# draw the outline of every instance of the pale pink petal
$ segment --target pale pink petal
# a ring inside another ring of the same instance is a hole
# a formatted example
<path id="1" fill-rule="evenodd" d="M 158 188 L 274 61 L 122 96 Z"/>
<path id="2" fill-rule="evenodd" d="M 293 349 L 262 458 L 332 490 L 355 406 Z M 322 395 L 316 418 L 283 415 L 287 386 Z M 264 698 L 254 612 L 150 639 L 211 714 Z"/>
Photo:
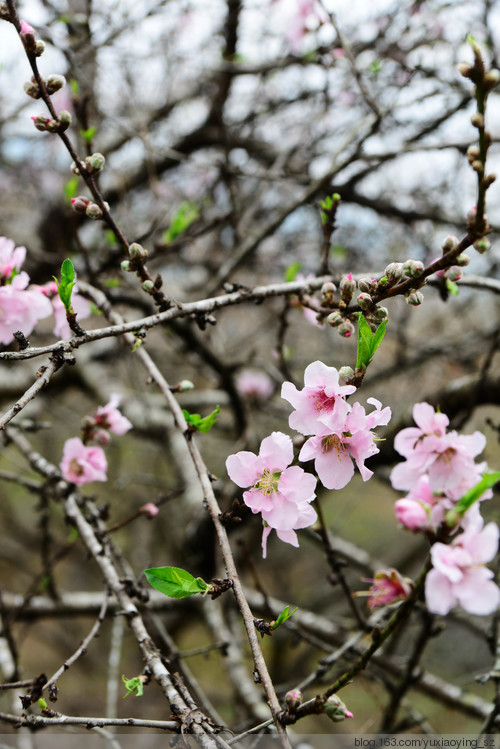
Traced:
<path id="1" fill-rule="evenodd" d="M 445 615 L 456 605 L 457 600 L 453 590 L 453 586 L 449 579 L 437 570 L 433 568 L 427 575 L 425 583 L 425 590 L 426 604 L 429 611 L 436 614 Z"/>
<path id="2" fill-rule="evenodd" d="M 248 451 L 241 451 L 226 458 L 226 469 L 231 480 L 238 486 L 245 488 L 253 485 L 262 477 L 264 466 L 260 458 L 253 453 Z"/>
<path id="3" fill-rule="evenodd" d="M 264 467 L 272 473 L 283 471 L 293 460 L 293 445 L 290 437 L 280 432 L 273 432 L 270 436 L 262 440 L 259 453 L 259 457 Z"/>
<path id="4" fill-rule="evenodd" d="M 269 510 L 261 509 L 263 519 L 274 529 L 287 530 L 294 528 L 299 514 L 298 508 L 296 504 L 288 501 L 279 491 L 272 494 L 272 505 Z"/>
<path id="5" fill-rule="evenodd" d="M 288 500 L 297 504 L 301 503 L 305 501 L 309 502 L 314 499 L 317 480 L 312 474 L 306 472 L 301 468 L 297 466 L 292 466 L 284 470 L 279 480 L 279 490 Z"/>
<path id="6" fill-rule="evenodd" d="M 455 586 L 455 593 L 461 606 L 470 613 L 478 615 L 486 615 L 492 613 L 497 610 L 500 602 L 500 591 L 496 583 L 492 581 L 493 573 L 484 567 L 468 569 L 460 586 Z"/>

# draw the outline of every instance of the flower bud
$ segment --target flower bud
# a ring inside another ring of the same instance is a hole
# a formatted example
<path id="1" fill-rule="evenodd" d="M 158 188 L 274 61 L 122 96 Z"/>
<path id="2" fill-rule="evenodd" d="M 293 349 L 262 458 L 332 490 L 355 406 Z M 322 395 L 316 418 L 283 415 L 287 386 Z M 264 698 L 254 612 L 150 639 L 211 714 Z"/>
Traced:
<path id="1" fill-rule="evenodd" d="M 88 204 L 89 206 L 90 201 L 87 197 L 83 196 L 79 196 L 71 199 L 73 210 L 78 213 L 85 214 Z"/>
<path id="2" fill-rule="evenodd" d="M 404 271 L 403 264 L 398 262 L 393 262 L 386 267 L 384 273 L 388 280 L 392 283 L 399 281 L 403 277 Z"/>
<path id="3" fill-rule="evenodd" d="M 0 2 L 0 20 L 3 20 L 10 21 L 10 13 L 7 6 L 6 2 Z"/>
<path id="4" fill-rule="evenodd" d="M 451 234 L 449 234 L 445 239 L 442 245 L 442 249 L 444 253 L 456 249 L 459 243 L 459 241 L 457 237 Z"/>
<path id="5" fill-rule="evenodd" d="M 372 307 L 373 303 L 372 299 L 370 295 L 366 293 L 363 293 L 357 296 L 357 303 L 361 309 L 365 311 L 370 309 Z"/>
<path id="6" fill-rule="evenodd" d="M 467 150 L 467 153 L 466 153 L 469 163 L 471 163 L 477 159 L 479 158 L 480 154 L 479 148 L 476 146 L 471 145 Z"/>
<path id="7" fill-rule="evenodd" d="M 43 132 L 47 131 L 48 123 L 52 121 L 50 118 L 44 115 L 39 115 L 33 116 L 31 118 L 37 130 Z"/>
<path id="8" fill-rule="evenodd" d="M 59 132 L 63 132 L 68 129 L 72 122 L 72 118 L 70 112 L 66 110 L 61 110 L 58 115 L 58 119 L 59 123 L 58 130 Z"/>
<path id="9" fill-rule="evenodd" d="M 342 322 L 343 318 L 342 314 L 338 311 L 334 311 L 327 317 L 327 321 L 331 326 L 335 327 L 339 326 Z"/>
<path id="10" fill-rule="evenodd" d="M 20 36 L 23 43 L 25 47 L 28 51 L 33 51 L 36 43 L 35 32 L 32 26 L 23 20 L 20 20 Z"/>
<path id="11" fill-rule="evenodd" d="M 328 305 L 333 302 L 334 294 L 336 290 L 336 287 L 331 281 L 325 282 L 321 288 L 322 304 Z"/>
<path id="12" fill-rule="evenodd" d="M 90 156 L 86 157 L 85 161 L 90 171 L 94 173 L 99 172 L 103 169 L 105 162 L 105 157 L 101 153 L 97 152 Z"/>
<path id="13" fill-rule="evenodd" d="M 35 44 L 34 51 L 34 53 L 36 57 L 40 57 L 44 52 L 46 48 L 45 42 L 42 40 L 37 40 Z"/>
<path id="14" fill-rule="evenodd" d="M 376 307 L 375 312 L 375 317 L 377 321 L 382 322 L 388 319 L 388 309 L 385 307 L 378 306 L 380 307 Z"/>
<path id="15" fill-rule="evenodd" d="M 421 291 L 413 291 L 405 297 L 406 303 L 413 306 L 418 306 L 422 304 L 424 297 Z"/>
<path id="16" fill-rule="evenodd" d="M 340 722 L 347 718 L 352 718 L 353 714 L 349 711 L 344 703 L 335 693 L 326 700 L 323 706 L 323 712 L 334 722 Z"/>
<path id="17" fill-rule="evenodd" d="M 142 287 L 145 292 L 151 293 L 154 289 L 154 284 L 151 280 L 147 279 L 142 283 Z"/>
<path id="18" fill-rule="evenodd" d="M 483 80 L 483 84 L 485 89 L 489 91 L 495 87 L 499 83 L 500 79 L 500 73 L 497 69 L 493 69 L 485 73 Z"/>
<path id="19" fill-rule="evenodd" d="M 449 268 L 446 272 L 446 278 L 451 281 L 455 282 L 459 281 L 462 277 L 463 273 L 462 274 L 462 269 L 458 266 L 454 265 Z"/>
<path id="20" fill-rule="evenodd" d="M 471 166 L 475 172 L 480 172 L 484 169 L 484 165 L 482 161 L 478 160 L 474 160 L 471 164 Z"/>
<path id="21" fill-rule="evenodd" d="M 139 512 L 150 519 L 151 519 L 157 515 L 160 509 L 153 503 L 149 502 L 140 507 Z"/>
<path id="22" fill-rule="evenodd" d="M 483 254 L 486 252 L 490 249 L 491 245 L 490 241 L 485 237 L 482 238 L 477 240 L 476 240 L 473 245 L 477 252 L 481 253 L 479 254 Z"/>
<path id="23" fill-rule="evenodd" d="M 459 63 L 457 67 L 458 70 L 461 75 L 466 78 L 470 78 L 471 72 L 472 74 L 472 69 L 470 65 L 466 63 Z"/>
<path id="24" fill-rule="evenodd" d="M 72 162 L 71 165 L 71 172 L 77 176 L 81 176 L 81 171 L 80 173 L 79 167 L 76 163 L 76 162 Z M 77 162 L 83 170 L 85 170 L 85 163 L 81 161 Z"/>
<path id="25" fill-rule="evenodd" d="M 476 112 L 471 118 L 471 124 L 478 129 L 484 129 L 484 116 L 480 113 Z"/>
<path id="26" fill-rule="evenodd" d="M 352 324 L 350 320 L 345 320 L 338 328 L 338 332 L 342 337 L 349 338 L 355 331 L 354 325 Z"/>
<path id="27" fill-rule="evenodd" d="M 339 380 L 343 381 L 345 384 L 345 382 L 349 382 L 354 376 L 354 370 L 349 366 L 344 366 L 339 369 Z"/>
<path id="28" fill-rule="evenodd" d="M 303 695 L 301 691 L 297 689 L 294 689 L 287 692 L 285 696 L 285 701 L 289 712 L 294 713 L 298 707 L 302 704 L 303 699 Z"/>
<path id="29" fill-rule="evenodd" d="M 404 263 L 404 272 L 408 277 L 413 278 L 420 276 L 424 270 L 424 265 L 421 261 L 417 261 L 410 259 Z"/>
<path id="30" fill-rule="evenodd" d="M 469 225 L 474 225 L 476 221 L 477 215 L 477 207 L 474 207 L 468 211 L 467 214 L 467 221 Z"/>
<path id="31" fill-rule="evenodd" d="M 353 278 L 351 272 L 347 276 L 342 278 L 340 285 L 341 297 L 343 301 L 347 304 L 349 304 L 355 291 L 356 287 L 356 283 Z"/>
<path id="32" fill-rule="evenodd" d="M 50 95 L 60 90 L 64 87 L 66 83 L 66 78 L 62 75 L 57 74 L 53 74 L 48 77 L 46 81 L 46 85 L 47 93 Z"/>
<path id="33" fill-rule="evenodd" d="M 85 212 L 88 218 L 94 220 L 98 220 L 102 218 L 102 210 L 97 204 L 89 202 L 86 208 Z"/>
<path id="34" fill-rule="evenodd" d="M 120 265 L 122 270 L 128 272 L 126 271 L 131 271 L 131 265 L 129 260 L 123 260 Z"/>
<path id="35" fill-rule="evenodd" d="M 376 279 L 363 278 L 358 281 L 358 286 L 361 291 L 370 294 L 375 292 L 378 284 Z"/>
<path id="36" fill-rule="evenodd" d="M 488 189 L 491 184 L 496 181 L 496 177 L 497 178 L 495 173 L 490 173 L 492 174 L 486 175 L 484 176 L 482 180 L 482 184 L 486 190 L 487 189 Z"/>
<path id="37" fill-rule="evenodd" d="M 468 255 L 464 253 L 459 254 L 455 259 L 456 264 L 462 267 L 469 265 L 470 261 L 470 259 Z"/>
<path id="38" fill-rule="evenodd" d="M 373 583 L 368 593 L 368 605 L 371 610 L 379 607 L 388 605 L 408 599 L 412 591 L 413 587 L 412 581 L 408 578 L 404 577 L 396 570 L 392 568 L 385 570 L 377 570 L 373 578 L 364 581 Z M 412 530 L 416 530 L 416 527 L 407 526 Z M 422 516 L 421 521 L 425 522 Z M 406 500 L 397 500 L 402 502 Z"/>
<path id="39" fill-rule="evenodd" d="M 34 81 L 28 81 L 24 83 L 24 90 L 27 95 L 34 99 L 38 99 L 42 96 L 38 84 Z"/>
<path id="40" fill-rule="evenodd" d="M 180 382 L 178 386 L 179 388 L 179 392 L 184 392 L 192 390 L 195 387 L 192 381 L 185 379 Z"/>
<path id="41" fill-rule="evenodd" d="M 143 261 L 147 258 L 148 254 L 147 250 L 139 244 L 135 242 L 129 245 L 128 251 L 130 258 L 134 260 L 138 260 Z"/>

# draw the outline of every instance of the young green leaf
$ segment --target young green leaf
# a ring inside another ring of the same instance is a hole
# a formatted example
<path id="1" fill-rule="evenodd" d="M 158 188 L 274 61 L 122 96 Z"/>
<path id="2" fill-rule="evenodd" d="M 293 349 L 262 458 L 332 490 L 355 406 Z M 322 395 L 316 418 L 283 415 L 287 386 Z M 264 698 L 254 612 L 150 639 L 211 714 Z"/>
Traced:
<path id="1" fill-rule="evenodd" d="M 85 130 L 80 130 L 80 133 L 82 137 L 86 142 L 90 142 L 93 138 L 97 131 L 97 127 L 92 127 Z"/>
<path id="2" fill-rule="evenodd" d="M 375 352 L 380 345 L 385 335 L 386 329 L 386 321 L 382 322 L 373 334 L 371 328 L 362 314 L 360 314 L 358 320 L 358 347 L 357 354 L 356 369 L 364 371 L 369 364 Z"/>
<path id="3" fill-rule="evenodd" d="M 457 284 L 448 279 L 446 279 L 446 287 L 448 291 L 451 295 L 456 296 L 459 294 L 459 288 Z"/>
<path id="4" fill-rule="evenodd" d="M 145 570 L 145 575 L 150 585 L 165 595 L 169 597 L 181 599 L 193 595 L 200 593 L 205 593 L 210 587 L 201 577 L 196 578 L 188 572 L 180 568 L 175 567 L 165 566 L 166 567 L 152 568 Z"/>
<path id="5" fill-rule="evenodd" d="M 302 267 L 302 264 L 299 262 L 295 262 L 287 267 L 285 271 L 285 282 L 290 283 L 288 282 L 293 282 L 296 278 Z"/>
<path id="6" fill-rule="evenodd" d="M 62 264 L 61 269 L 61 281 L 57 283 L 57 278 L 53 277 L 58 285 L 58 294 L 66 310 L 71 312 L 71 297 L 73 288 L 75 285 L 75 273 L 73 265 L 70 259 L 65 259 Z"/>
<path id="7" fill-rule="evenodd" d="M 122 682 L 124 683 L 127 693 L 122 697 L 126 698 L 135 692 L 136 697 L 139 697 L 143 695 L 143 685 L 144 677 L 140 676 L 129 679 L 122 674 Z"/>
<path id="8" fill-rule="evenodd" d="M 188 425 L 203 433 L 207 433 L 214 425 L 218 419 L 218 415 L 220 414 L 220 407 L 216 405 L 216 409 L 212 413 L 205 417 L 202 417 L 198 414 L 190 414 L 187 410 L 183 409 L 184 416 Z"/>
<path id="9" fill-rule="evenodd" d="M 275 630 L 282 624 L 290 618 L 298 610 L 297 606 L 293 611 L 290 612 L 290 607 L 286 606 L 273 623 L 271 623 L 271 629 Z"/>
<path id="10" fill-rule="evenodd" d="M 189 227 L 200 215 L 199 209 L 197 205 L 188 201 L 186 201 L 181 204 L 168 229 L 164 232 L 163 237 L 164 242 L 169 244 L 186 231 Z"/>
<path id="11" fill-rule="evenodd" d="M 63 190 L 64 196 L 67 202 L 70 203 L 72 198 L 76 198 L 78 191 L 79 177 L 75 175 L 69 181 L 64 184 Z"/>
<path id="12" fill-rule="evenodd" d="M 457 519 L 463 516 L 468 509 L 481 497 L 483 493 L 497 484 L 500 480 L 500 472 L 495 472 L 484 474 L 481 480 L 464 494 L 448 514 L 446 519 L 452 526 L 456 524 L 451 516 L 452 512 Z"/>

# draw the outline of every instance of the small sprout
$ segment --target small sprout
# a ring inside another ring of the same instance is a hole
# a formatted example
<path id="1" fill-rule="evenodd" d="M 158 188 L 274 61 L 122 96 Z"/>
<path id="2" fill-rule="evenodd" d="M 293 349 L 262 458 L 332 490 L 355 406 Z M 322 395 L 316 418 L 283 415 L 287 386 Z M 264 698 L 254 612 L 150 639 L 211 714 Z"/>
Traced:
<path id="1" fill-rule="evenodd" d="M 180 382 L 178 386 L 179 390 L 179 392 L 184 392 L 192 390 L 195 387 L 192 381 L 185 379 Z"/>
<path id="2" fill-rule="evenodd" d="M 204 594 L 209 591 L 210 587 L 201 577 L 196 578 L 185 570 L 175 567 L 167 566 L 163 567 L 146 569 L 144 573 L 151 586 L 165 595 L 172 598 L 182 599 L 197 594 Z"/>
<path id="3" fill-rule="evenodd" d="M 211 429 L 217 421 L 220 413 L 220 407 L 216 406 L 215 410 L 205 417 L 202 417 L 198 414 L 190 414 L 187 410 L 183 409 L 183 414 L 188 426 L 201 432 L 206 433 L 211 430 Z"/>
<path id="4" fill-rule="evenodd" d="M 481 254 L 483 254 L 489 250 L 491 246 L 490 242 L 487 238 L 483 237 L 483 238 L 476 240 L 473 245 L 477 252 Z"/>
<path id="5" fill-rule="evenodd" d="M 142 289 L 148 293 L 150 293 L 154 291 L 154 282 L 148 279 L 142 283 Z"/>
<path id="6" fill-rule="evenodd" d="M 293 615 L 298 609 L 297 607 L 292 611 L 290 611 L 290 606 L 287 605 L 279 615 L 276 620 L 270 623 L 270 629 L 273 630 L 277 629 L 282 624 L 292 617 Z"/>
<path id="7" fill-rule="evenodd" d="M 59 283 L 54 276 L 54 279 L 58 285 L 58 294 L 65 308 L 69 313 L 72 309 L 71 304 L 71 295 L 76 282 L 74 267 L 70 259 L 65 259 L 62 264 L 61 269 L 61 280 Z"/>
<path id="8" fill-rule="evenodd" d="M 147 678 L 145 675 L 140 675 L 140 676 L 129 679 L 122 674 L 122 681 L 124 684 L 127 691 L 123 698 L 125 698 L 135 693 L 135 697 L 139 697 L 143 695 L 143 685 Z"/>

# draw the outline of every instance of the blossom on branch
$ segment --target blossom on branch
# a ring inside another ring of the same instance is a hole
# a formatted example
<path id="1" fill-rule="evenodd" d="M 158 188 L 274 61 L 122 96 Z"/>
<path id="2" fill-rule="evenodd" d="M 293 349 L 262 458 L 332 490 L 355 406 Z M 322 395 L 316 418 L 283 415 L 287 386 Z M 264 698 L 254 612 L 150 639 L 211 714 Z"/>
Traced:
<path id="1" fill-rule="evenodd" d="M 226 461 L 226 467 L 229 476 L 234 483 L 243 488 L 250 488 L 242 494 L 244 501 L 254 514 L 260 513 L 266 524 L 263 535 L 263 556 L 266 557 L 266 542 L 271 529 L 275 529 L 280 539 L 298 547 L 297 537 L 294 530 L 308 526 L 315 522 L 317 516 L 310 504 L 315 496 L 316 478 L 297 466 L 289 466 L 293 459 L 293 447 L 291 438 L 280 432 L 274 432 L 262 441 L 258 455 L 248 451 L 241 451 L 228 457 Z"/>
<path id="2" fill-rule="evenodd" d="M 0 343 L 7 345 L 14 340 L 14 333 L 20 331 L 25 337 L 30 334 L 39 320 L 49 316 L 51 312 L 50 302 L 39 291 L 28 289 L 29 277 L 24 271 L 13 277 L 11 283 L 0 286 Z"/>
<path id="3" fill-rule="evenodd" d="M 122 397 L 116 394 L 112 394 L 108 403 L 104 406 L 98 407 L 93 417 L 95 425 L 112 433 L 118 435 L 123 435 L 132 428 L 132 424 L 118 409 Z"/>
<path id="4" fill-rule="evenodd" d="M 107 481 L 107 461 L 104 452 L 101 447 L 95 446 L 91 447 L 85 446 L 80 438 L 71 438 L 66 441 L 64 447 L 62 460 L 60 464 L 61 473 L 66 481 L 76 484 L 78 486 L 95 481 Z"/>

